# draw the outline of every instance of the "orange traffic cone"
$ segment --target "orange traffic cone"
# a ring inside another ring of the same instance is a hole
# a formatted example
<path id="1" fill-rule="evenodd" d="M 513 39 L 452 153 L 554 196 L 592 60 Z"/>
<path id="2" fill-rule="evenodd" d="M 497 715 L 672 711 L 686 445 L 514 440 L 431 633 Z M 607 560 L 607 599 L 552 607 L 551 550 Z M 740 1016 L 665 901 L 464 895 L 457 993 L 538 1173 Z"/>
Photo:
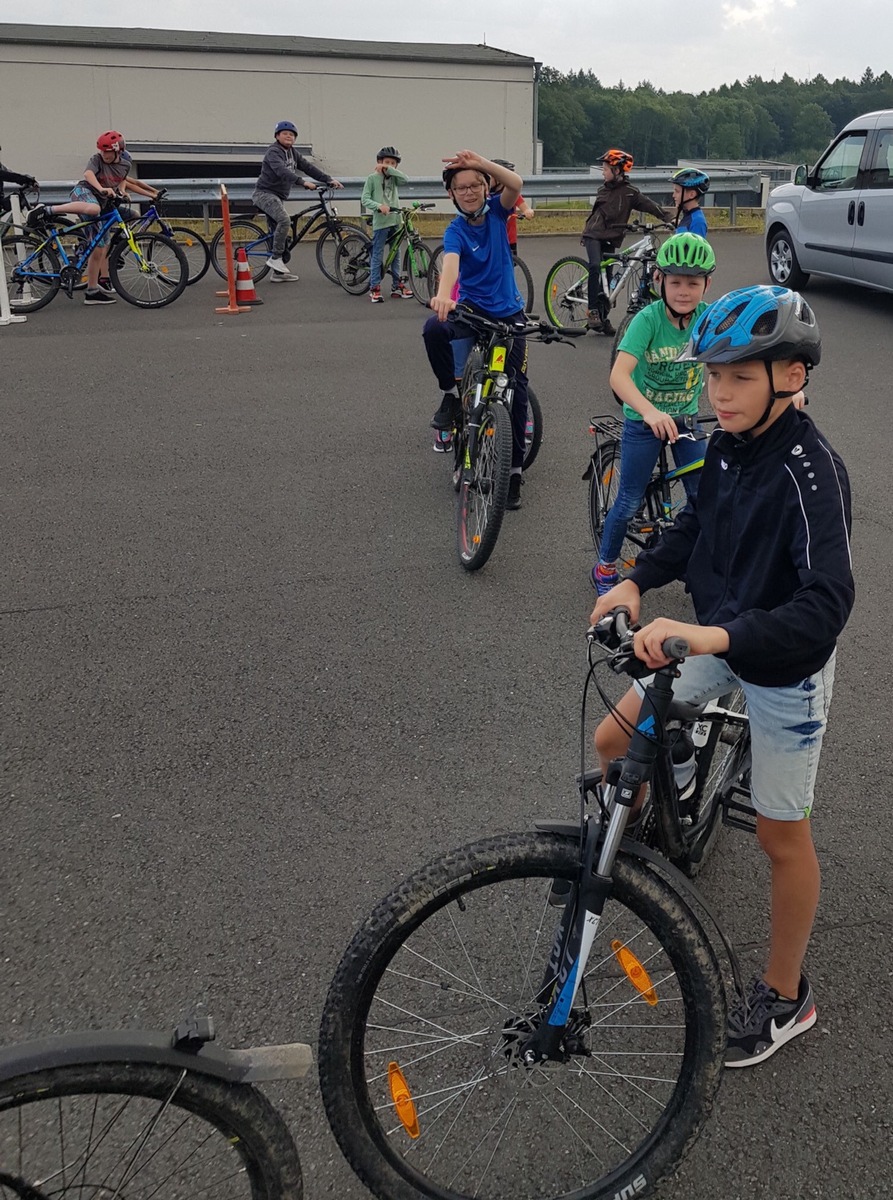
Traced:
<path id="1" fill-rule="evenodd" d="M 238 305 L 263 305 L 263 300 L 258 297 L 254 286 L 250 267 L 248 263 L 245 249 L 241 247 L 236 252 L 236 300 Z"/>

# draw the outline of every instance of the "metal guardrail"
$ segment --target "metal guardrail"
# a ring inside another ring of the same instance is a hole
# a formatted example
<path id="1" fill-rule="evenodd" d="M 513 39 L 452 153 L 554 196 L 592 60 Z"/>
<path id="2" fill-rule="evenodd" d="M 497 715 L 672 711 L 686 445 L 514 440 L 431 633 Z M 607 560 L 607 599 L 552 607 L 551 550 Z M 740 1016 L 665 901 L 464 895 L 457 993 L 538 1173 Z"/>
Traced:
<path id="1" fill-rule="evenodd" d="M 165 180 L 151 179 L 153 185 L 166 188 L 168 192 L 167 202 L 200 204 L 206 207 L 219 204 L 221 184 L 225 184 L 231 202 L 249 202 L 257 182 L 250 178 L 206 179 L 192 178 Z M 533 199 L 565 199 L 593 196 L 602 182 L 600 176 L 578 173 L 563 173 L 527 177 L 524 183 L 524 196 Z M 734 225 L 738 194 L 760 192 L 760 174 L 720 170 L 711 174 L 712 191 L 730 195 L 731 203 L 730 220 Z M 440 176 L 413 178 L 400 187 L 401 198 L 408 200 L 444 199 L 444 212 L 449 211 Z M 643 170 L 632 172 L 631 181 L 645 194 L 652 197 L 666 197 L 671 190 L 666 170 L 654 171 Z M 41 181 L 41 198 L 47 203 L 59 203 L 67 199 L 72 186 L 68 181 Z M 355 203 L 360 201 L 365 177 L 341 177 L 345 190 L 338 192 L 338 200 Z M 310 199 L 310 193 L 296 189 L 291 199 L 295 202 Z"/>

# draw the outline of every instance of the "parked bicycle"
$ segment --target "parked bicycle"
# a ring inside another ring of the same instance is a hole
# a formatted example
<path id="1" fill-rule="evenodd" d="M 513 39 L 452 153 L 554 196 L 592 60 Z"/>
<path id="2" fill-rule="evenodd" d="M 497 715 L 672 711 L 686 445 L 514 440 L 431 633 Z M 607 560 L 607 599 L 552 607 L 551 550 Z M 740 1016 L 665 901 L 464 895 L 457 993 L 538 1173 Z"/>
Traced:
<path id="1" fill-rule="evenodd" d="M 287 264 L 295 247 L 310 235 L 317 234 L 315 250 L 317 265 L 326 278 L 336 284 L 335 259 L 339 246 L 347 235 L 358 235 L 372 241 L 359 227 L 343 220 L 332 202 L 333 190 L 324 184 L 317 188 L 317 201 L 291 216 L 291 229 L 282 258 Z M 272 255 L 273 237 L 273 223 L 263 214 L 268 227 L 267 232 L 251 219 L 235 217 L 231 220 L 232 249 L 234 256 L 242 248 L 245 252 L 252 278 L 256 282 L 264 278 L 270 271 L 266 261 Z M 212 266 L 222 278 L 227 278 L 227 265 L 224 233 L 221 228 L 213 237 L 210 248 Z"/>
<path id="2" fill-rule="evenodd" d="M 2 244 L 11 310 L 22 313 L 34 312 L 49 304 L 61 288 L 71 298 L 82 286 L 89 258 L 95 248 L 111 233 L 108 264 L 111 283 L 118 295 L 139 308 L 154 309 L 169 305 L 181 295 L 187 284 L 189 269 L 185 254 L 175 242 L 160 233 L 134 230 L 127 223 L 128 216 L 118 207 L 126 198 L 120 193 L 105 203 L 98 218 L 70 223 L 65 220 L 49 222 L 40 229 L 7 227 Z"/>
<path id="3" fill-rule="evenodd" d="M 431 264 L 431 250 L 418 233 L 412 219 L 415 212 L 433 209 L 435 204 L 423 204 L 416 201 L 410 206 L 390 211 L 399 213 L 400 220 L 389 237 L 382 264 L 382 279 L 388 274 L 394 262 L 399 262 L 402 251 L 402 277 L 419 303 L 427 306 L 431 294 L 429 290 L 429 272 Z M 336 273 L 338 282 L 350 295 L 361 295 L 368 291 L 370 284 L 372 243 L 366 236 L 350 233 L 343 241 L 336 256 Z"/>
<path id="4" fill-rule="evenodd" d="M 618 570 L 631 570 L 639 552 L 654 545 L 664 529 L 668 528 L 687 501 L 683 478 L 701 470 L 704 464 L 704 457 L 684 467 L 669 466 L 668 443 L 662 441 L 657 464 L 645 491 L 642 505 L 630 522 L 617 560 Z M 590 529 L 595 550 L 599 555 L 606 516 L 620 489 L 622 418 L 610 414 L 590 418 L 589 431 L 596 441 L 588 466 L 582 477 L 589 485 L 589 509 Z M 715 416 L 699 416 L 686 419 L 690 428 L 679 437 L 702 442 L 709 435 L 696 426 L 716 422 Z"/>
<path id="5" fill-rule="evenodd" d="M 382 1200 L 395 1196 L 495 1200 L 609 1200 L 646 1195 L 677 1166 L 709 1115 L 722 1075 L 726 1036 L 726 1001 L 718 959 L 702 921 L 711 915 L 696 889 L 654 850 L 624 836 L 633 800 L 648 781 L 662 845 L 671 853 L 687 827 L 674 776 L 669 728 L 676 719 L 672 693 L 675 671 L 689 649 L 680 638 L 663 643 L 670 662 L 647 685 L 626 759 L 613 765 L 607 783 L 590 773 L 579 780 L 580 819 L 539 821 L 535 831 L 486 838 L 440 856 L 410 876 L 380 902 L 355 935 L 338 966 L 325 1004 L 319 1043 L 321 1092 L 334 1135 L 356 1174 Z M 705 710 L 701 715 L 725 756 L 707 803 L 718 808 L 748 782 L 749 738 L 745 716 Z M 590 630 L 590 678 L 599 661 L 634 678 L 650 672 L 634 655 L 623 611 Z M 739 991 L 740 973 L 734 951 L 717 925 Z M 607 646 L 605 659 L 595 659 L 598 645 Z"/>
<path id="6" fill-rule="evenodd" d="M 182 1023 L 171 1036 L 139 1031 L 77 1033 L 0 1049 L 0 1200 L 97 1200 L 101 1197 L 182 1197 L 213 1196 L 215 1200 L 301 1200 L 303 1192 L 300 1162 L 295 1144 L 281 1117 L 254 1084 L 305 1076 L 313 1062 L 311 1048 L 303 1043 L 233 1051 L 214 1044 L 213 1023 L 207 1018 Z"/>
<path id="7" fill-rule="evenodd" d="M 524 302 L 524 308 L 526 312 L 531 313 L 534 307 L 534 289 L 533 280 L 529 267 L 515 252 L 513 256 L 514 263 L 515 283 Z M 440 280 L 443 254 L 443 243 L 439 243 L 432 253 L 428 284 L 430 295 L 436 295 Z"/>
<path id="8" fill-rule="evenodd" d="M 559 330 L 541 321 L 516 324 L 487 318 L 462 305 L 450 317 L 465 326 L 475 342 L 466 362 L 460 387 L 460 412 L 453 433 L 454 485 L 458 493 L 457 518 L 457 547 L 461 566 L 470 571 L 479 569 L 487 562 L 496 544 L 506 508 L 512 453 L 511 409 L 514 395 L 514 380 L 508 369 L 513 342 L 518 336 L 546 342 L 569 341 Z M 542 442 L 542 413 L 537 397 L 528 390 L 529 409 L 526 433 L 524 467 L 532 465 Z"/>
<path id="9" fill-rule="evenodd" d="M 659 245 L 657 231 L 672 231 L 672 225 L 652 225 L 635 222 L 627 226 L 627 231 L 643 234 L 640 240 L 615 254 L 606 256 L 600 263 L 602 290 L 599 302 L 599 315 L 604 321 L 625 295 L 627 316 L 620 328 L 624 331 L 630 317 L 657 298 L 651 284 Z M 544 291 L 544 304 L 549 320 L 558 327 L 584 329 L 587 323 L 589 307 L 588 292 L 589 264 L 580 256 L 565 256 L 556 262 L 547 275 Z"/>

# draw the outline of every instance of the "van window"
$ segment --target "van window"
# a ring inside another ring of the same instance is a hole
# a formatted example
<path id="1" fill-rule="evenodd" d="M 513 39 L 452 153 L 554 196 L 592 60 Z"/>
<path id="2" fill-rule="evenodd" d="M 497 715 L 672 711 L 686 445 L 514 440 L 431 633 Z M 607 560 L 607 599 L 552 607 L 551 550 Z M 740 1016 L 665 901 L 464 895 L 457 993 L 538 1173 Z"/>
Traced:
<path id="1" fill-rule="evenodd" d="M 841 139 L 832 149 L 815 172 L 814 185 L 819 191 L 836 191 L 854 189 L 857 182 L 858 170 L 866 140 L 866 133 L 852 133 Z"/>
<path id="2" fill-rule="evenodd" d="M 874 189 L 888 189 L 893 188 L 893 129 L 883 129 L 878 132 L 874 150 L 871 156 L 867 173 L 865 186 Z"/>

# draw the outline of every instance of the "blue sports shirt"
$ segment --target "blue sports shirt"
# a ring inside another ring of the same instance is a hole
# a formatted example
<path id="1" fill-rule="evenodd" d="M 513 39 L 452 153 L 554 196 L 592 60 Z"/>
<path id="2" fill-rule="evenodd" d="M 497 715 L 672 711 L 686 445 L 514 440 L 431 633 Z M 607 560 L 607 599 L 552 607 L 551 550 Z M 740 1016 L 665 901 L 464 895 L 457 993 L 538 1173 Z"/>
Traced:
<path id="1" fill-rule="evenodd" d="M 515 283 L 513 258 L 507 236 L 506 224 L 512 212 L 503 207 L 499 196 L 489 197 L 482 226 L 472 225 L 461 216 L 457 216 L 446 229 L 444 236 L 444 253 L 455 253 L 459 255 L 459 300 L 473 305 L 495 318 L 507 317 L 524 310 L 524 303 Z"/>
<path id="2" fill-rule="evenodd" d="M 708 235 L 708 229 L 705 217 L 700 207 L 696 207 L 695 209 L 685 212 L 676 229 L 675 233 L 688 232 L 698 235 L 706 239 Z"/>

